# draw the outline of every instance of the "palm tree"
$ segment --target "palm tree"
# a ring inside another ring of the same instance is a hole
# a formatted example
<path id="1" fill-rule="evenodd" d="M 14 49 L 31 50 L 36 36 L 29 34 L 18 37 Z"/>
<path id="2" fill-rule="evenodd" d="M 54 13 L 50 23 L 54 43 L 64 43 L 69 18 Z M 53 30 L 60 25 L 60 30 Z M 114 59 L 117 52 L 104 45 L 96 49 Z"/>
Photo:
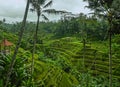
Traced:
<path id="1" fill-rule="evenodd" d="M 37 14 L 37 23 L 35 32 L 34 37 L 33 47 L 32 58 L 31 74 L 33 75 L 34 69 L 34 55 L 36 47 L 35 47 L 37 40 L 38 31 L 40 19 L 41 16 L 44 20 L 49 21 L 49 20 L 45 14 L 59 14 L 68 13 L 65 11 L 58 11 L 54 9 L 48 9 L 48 7 L 50 7 L 52 5 L 53 1 L 51 0 L 46 3 L 47 0 L 31 0 L 31 2 L 29 3 L 31 3 L 33 8 L 29 9 L 33 12 L 35 11 Z"/>
<path id="2" fill-rule="evenodd" d="M 16 56 L 18 52 L 18 50 L 20 46 L 21 41 L 23 36 L 23 33 L 25 28 L 27 16 L 29 7 L 29 4 L 30 0 L 27 0 L 27 3 L 25 11 L 24 16 L 21 27 L 20 28 L 19 38 L 18 39 L 15 50 L 14 51 L 14 52 L 10 66 L 10 67 L 7 74 L 5 85 L 4 87 L 8 87 L 7 86 L 9 82 L 9 79 L 11 75 L 13 68 L 14 65 L 16 60 Z"/>
<path id="3" fill-rule="evenodd" d="M 112 34 L 115 33 L 116 30 L 117 32 L 117 29 L 112 29 L 114 28 L 114 23 L 116 22 L 117 18 L 119 18 L 120 13 L 119 12 L 119 7 L 120 1 L 118 0 L 82 0 L 84 1 L 88 1 L 89 5 L 90 6 L 86 6 L 89 8 L 90 8 L 90 9 L 95 11 L 95 15 L 96 14 L 100 16 L 102 16 L 102 15 L 106 17 L 109 24 L 109 30 L 108 28 L 109 38 L 109 87 L 112 87 L 112 82 L 113 84 L 112 79 Z M 112 31 L 114 30 L 114 32 Z"/>

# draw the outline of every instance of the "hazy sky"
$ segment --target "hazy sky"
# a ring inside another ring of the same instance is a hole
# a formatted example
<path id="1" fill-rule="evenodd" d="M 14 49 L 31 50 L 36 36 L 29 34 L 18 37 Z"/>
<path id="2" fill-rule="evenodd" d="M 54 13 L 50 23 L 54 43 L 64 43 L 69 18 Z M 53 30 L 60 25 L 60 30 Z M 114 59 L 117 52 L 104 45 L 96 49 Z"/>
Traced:
<path id="1" fill-rule="evenodd" d="M 24 12 L 26 4 L 26 0 L 6 0 L 8 1 L 4 0 L 0 0 L 0 20 L 3 20 L 1 19 L 6 18 L 6 21 L 9 22 L 21 21 L 23 17 Z M 53 6 L 52 4 L 51 8 L 54 8 L 58 10 L 65 10 L 71 12 L 75 14 L 82 12 L 86 14 L 90 12 L 89 11 L 87 8 L 83 7 L 88 4 L 86 3 L 81 0 L 53 0 Z M 28 19 L 28 20 L 33 21 L 37 20 L 36 19 L 36 14 L 34 13 L 29 12 Z M 59 19 L 58 18 L 58 17 L 54 15 L 52 16 L 49 15 L 49 18 L 53 20 Z"/>

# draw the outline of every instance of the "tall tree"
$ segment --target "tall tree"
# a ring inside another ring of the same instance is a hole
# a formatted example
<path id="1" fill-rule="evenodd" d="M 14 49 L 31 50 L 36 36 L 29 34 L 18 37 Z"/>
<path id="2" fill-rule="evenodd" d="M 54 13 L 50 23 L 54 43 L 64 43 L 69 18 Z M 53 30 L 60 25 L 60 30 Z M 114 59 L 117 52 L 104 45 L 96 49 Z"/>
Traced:
<path id="1" fill-rule="evenodd" d="M 117 23 L 114 21 L 116 21 L 119 16 L 120 18 L 120 11 L 119 13 L 120 6 L 117 6 L 120 4 L 120 0 L 84 0 L 82 1 L 87 1 L 89 4 L 89 6 L 86 6 L 92 10 L 94 10 L 94 13 L 100 16 L 103 16 L 107 18 L 109 25 L 109 31 L 108 29 L 109 35 L 109 87 L 112 87 L 112 49 L 111 45 L 112 45 L 111 41 L 112 33 L 114 33 L 113 30 L 115 31 L 117 30 L 113 29 L 114 23 Z"/>
<path id="2" fill-rule="evenodd" d="M 6 79 L 5 86 L 3 87 L 7 87 L 9 82 L 9 81 L 13 68 L 14 65 L 16 60 L 16 56 L 18 52 L 18 50 L 20 46 L 23 35 L 25 27 L 27 17 L 29 6 L 29 4 L 30 0 L 27 0 L 26 8 L 25 11 L 23 20 L 20 28 L 19 37 L 16 45 L 12 59 L 9 70 L 8 69 L 8 73 Z"/>
<path id="3" fill-rule="evenodd" d="M 31 8 L 31 11 L 34 12 L 34 10 L 37 14 L 37 23 L 35 32 L 34 37 L 33 47 L 32 58 L 32 62 L 31 73 L 33 76 L 34 68 L 34 56 L 36 48 L 35 46 L 37 42 L 37 36 L 38 38 L 37 34 L 38 36 L 38 32 L 40 19 L 41 16 L 44 20 L 48 21 L 49 20 L 47 16 L 44 14 L 62 14 L 67 12 L 65 11 L 58 11 L 54 9 L 50 9 L 47 7 L 50 7 L 52 5 L 53 1 L 51 0 L 47 2 L 47 0 L 31 0 L 30 3 L 31 3 L 33 8 Z"/>

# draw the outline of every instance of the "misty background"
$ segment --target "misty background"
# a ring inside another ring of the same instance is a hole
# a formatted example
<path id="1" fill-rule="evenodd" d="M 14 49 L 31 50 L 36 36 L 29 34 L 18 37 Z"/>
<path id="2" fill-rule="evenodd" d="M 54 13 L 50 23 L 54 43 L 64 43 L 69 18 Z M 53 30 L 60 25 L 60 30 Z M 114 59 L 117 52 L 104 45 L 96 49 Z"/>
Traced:
<path id="1" fill-rule="evenodd" d="M 26 0 L 8 0 L 6 3 L 6 0 L 0 0 L 0 20 L 3 20 L 5 18 L 7 23 L 8 21 L 9 23 L 11 22 L 22 21 L 22 19 L 23 17 L 26 4 Z M 88 4 L 86 3 L 81 0 L 53 0 L 53 5 L 50 7 L 55 9 L 58 10 L 65 10 L 69 12 L 73 12 L 71 13 L 76 14 L 82 13 L 86 14 L 91 13 L 89 12 L 91 11 L 84 7 Z M 28 17 L 27 20 L 30 21 L 36 21 L 37 17 L 36 19 L 36 14 L 35 12 L 33 13 L 29 11 Z M 61 16 L 52 15 L 48 15 L 48 18 L 53 21 L 55 21 L 59 19 L 60 19 Z"/>

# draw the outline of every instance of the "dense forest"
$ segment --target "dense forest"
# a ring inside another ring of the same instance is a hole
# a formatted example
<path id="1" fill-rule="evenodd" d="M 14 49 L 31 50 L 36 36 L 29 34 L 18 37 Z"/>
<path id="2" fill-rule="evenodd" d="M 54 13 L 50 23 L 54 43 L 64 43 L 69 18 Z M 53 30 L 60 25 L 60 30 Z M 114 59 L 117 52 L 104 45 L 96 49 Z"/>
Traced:
<path id="1" fill-rule="evenodd" d="M 0 21 L 0 87 L 120 87 L 120 0 L 82 0 L 88 3 L 87 8 L 91 9 L 93 13 L 89 16 L 82 13 L 77 14 L 73 14 L 70 12 L 64 11 L 60 11 L 53 9 L 48 9 L 51 4 L 52 4 L 52 0 L 46 3 L 47 0 L 27 0 L 26 5 L 24 16 L 22 22 L 8 23 L 6 22 L 7 18 Z M 27 20 L 28 11 L 34 12 L 37 16 L 36 22 L 31 22 Z M 46 15 L 47 14 L 63 15 L 60 20 L 56 21 L 50 21 Z M 42 16 L 44 20 L 39 20 Z"/>

